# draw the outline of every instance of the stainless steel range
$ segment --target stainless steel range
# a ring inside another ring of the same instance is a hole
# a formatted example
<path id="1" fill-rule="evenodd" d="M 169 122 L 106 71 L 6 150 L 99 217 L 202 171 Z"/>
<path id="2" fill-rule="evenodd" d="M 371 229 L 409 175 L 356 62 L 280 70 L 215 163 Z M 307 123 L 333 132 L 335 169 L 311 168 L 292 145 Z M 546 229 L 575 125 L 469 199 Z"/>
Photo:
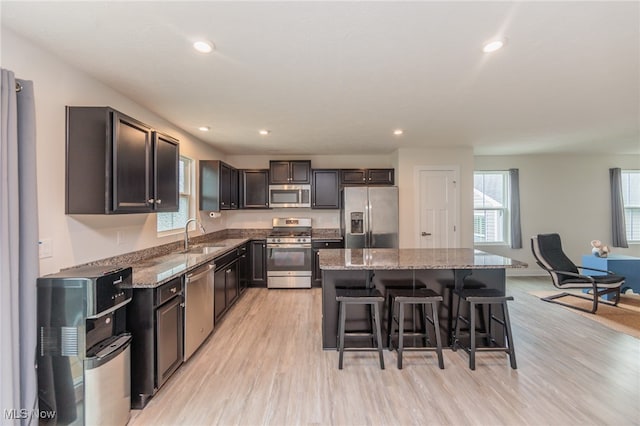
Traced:
<path id="1" fill-rule="evenodd" d="M 311 262 L 312 257 L 311 232 L 312 227 L 311 218 L 273 218 L 271 234 L 267 238 L 267 288 L 311 288 L 312 267 Z"/>

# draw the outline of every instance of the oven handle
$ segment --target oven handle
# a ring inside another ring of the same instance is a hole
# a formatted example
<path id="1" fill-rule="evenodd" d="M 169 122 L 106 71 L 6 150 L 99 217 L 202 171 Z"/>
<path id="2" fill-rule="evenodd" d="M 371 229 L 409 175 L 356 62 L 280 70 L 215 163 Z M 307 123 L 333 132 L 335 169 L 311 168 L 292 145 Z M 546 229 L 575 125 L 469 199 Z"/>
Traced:
<path id="1" fill-rule="evenodd" d="M 311 248 L 311 244 L 275 244 L 267 243 L 267 248 Z"/>

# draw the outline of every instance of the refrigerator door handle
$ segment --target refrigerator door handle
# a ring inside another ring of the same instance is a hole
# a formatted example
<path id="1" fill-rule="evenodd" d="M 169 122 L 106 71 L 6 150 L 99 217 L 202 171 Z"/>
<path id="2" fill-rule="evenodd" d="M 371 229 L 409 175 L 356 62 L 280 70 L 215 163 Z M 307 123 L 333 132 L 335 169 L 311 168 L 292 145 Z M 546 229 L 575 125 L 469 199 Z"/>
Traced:
<path id="1" fill-rule="evenodd" d="M 364 236 L 364 247 L 362 248 L 368 248 L 369 246 L 369 205 L 367 201 L 364 206 L 364 230 L 363 228 Z"/>
<path id="2" fill-rule="evenodd" d="M 373 248 L 373 235 L 372 228 L 373 230 L 372 217 L 372 206 L 370 201 L 368 199 L 367 204 L 367 212 L 368 218 L 367 223 L 368 221 L 367 230 L 368 239 L 367 244 L 367 248 Z"/>

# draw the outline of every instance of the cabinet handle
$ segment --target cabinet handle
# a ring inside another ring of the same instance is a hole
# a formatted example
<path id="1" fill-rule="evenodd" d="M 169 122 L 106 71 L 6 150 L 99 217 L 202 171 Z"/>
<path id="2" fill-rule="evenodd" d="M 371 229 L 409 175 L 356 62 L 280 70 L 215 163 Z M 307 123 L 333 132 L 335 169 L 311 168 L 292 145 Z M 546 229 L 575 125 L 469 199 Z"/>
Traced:
<path id="1" fill-rule="evenodd" d="M 153 204 L 155 200 L 152 198 L 151 198 L 147 200 L 148 204 Z"/>
<path id="2" fill-rule="evenodd" d="M 231 273 L 232 270 L 230 269 L 228 269 L 224 272 L 228 274 Z"/>
<path id="3" fill-rule="evenodd" d="M 155 201 L 157 205 L 158 204 L 161 204 L 163 202 L 161 201 L 163 200 L 159 199 Z"/>
<path id="4" fill-rule="evenodd" d="M 184 308 L 186 305 L 183 301 L 180 305 L 180 307 Z"/>
<path id="5" fill-rule="evenodd" d="M 173 287 L 175 288 L 171 288 L 170 291 L 170 292 L 175 294 L 177 292 L 177 288 Z"/>

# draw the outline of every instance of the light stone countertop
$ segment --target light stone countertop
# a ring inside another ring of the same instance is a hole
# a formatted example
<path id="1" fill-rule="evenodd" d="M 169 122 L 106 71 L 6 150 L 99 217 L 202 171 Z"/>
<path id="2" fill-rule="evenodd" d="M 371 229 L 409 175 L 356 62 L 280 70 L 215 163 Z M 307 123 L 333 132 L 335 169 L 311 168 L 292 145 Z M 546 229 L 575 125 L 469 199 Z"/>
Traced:
<path id="1" fill-rule="evenodd" d="M 232 250 L 249 241 L 251 238 L 227 238 L 193 245 L 189 251 L 185 253 L 179 251 L 140 261 L 131 265 L 133 269 L 132 288 L 155 288 L 181 275 L 194 268 L 211 261 L 215 258 Z"/>
<path id="2" fill-rule="evenodd" d="M 391 270 L 424 269 L 486 269 L 525 268 L 529 266 L 525 263 L 509 258 L 472 249 L 460 248 L 456 249 L 319 249 L 320 270 Z"/>

